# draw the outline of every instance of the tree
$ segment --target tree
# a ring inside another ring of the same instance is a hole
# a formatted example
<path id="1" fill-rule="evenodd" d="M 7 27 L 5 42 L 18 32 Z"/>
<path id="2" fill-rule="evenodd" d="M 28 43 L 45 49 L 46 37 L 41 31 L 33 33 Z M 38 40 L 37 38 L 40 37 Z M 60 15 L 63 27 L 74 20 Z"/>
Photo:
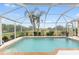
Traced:
<path id="1" fill-rule="evenodd" d="M 36 29 L 38 33 L 39 32 L 40 22 L 40 18 L 42 14 L 41 12 L 36 10 L 36 11 L 29 12 L 28 17 L 29 15 L 29 18 L 34 30 L 35 33 Z"/>

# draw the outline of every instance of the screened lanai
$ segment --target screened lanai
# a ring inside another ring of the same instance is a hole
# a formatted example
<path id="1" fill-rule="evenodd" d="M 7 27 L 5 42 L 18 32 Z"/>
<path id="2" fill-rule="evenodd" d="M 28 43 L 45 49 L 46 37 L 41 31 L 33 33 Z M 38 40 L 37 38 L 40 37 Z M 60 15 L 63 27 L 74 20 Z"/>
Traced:
<path id="1" fill-rule="evenodd" d="M 63 3 L 65 4 L 61 3 L 37 3 L 39 4 L 35 3 L 10 3 L 12 4 L 8 3 L 1 3 L 0 6 L 0 40 L 2 41 L 0 41 L 2 45 L 3 40 L 2 42 L 3 36 L 8 36 L 8 38 L 12 39 L 22 36 L 69 36 L 67 35 L 72 36 L 77 36 L 78 34 L 78 28 L 79 24 L 78 26 L 79 12 L 79 4 L 75 3 L 77 4 L 72 3 L 74 4 L 70 4 L 66 3 L 68 4 Z"/>

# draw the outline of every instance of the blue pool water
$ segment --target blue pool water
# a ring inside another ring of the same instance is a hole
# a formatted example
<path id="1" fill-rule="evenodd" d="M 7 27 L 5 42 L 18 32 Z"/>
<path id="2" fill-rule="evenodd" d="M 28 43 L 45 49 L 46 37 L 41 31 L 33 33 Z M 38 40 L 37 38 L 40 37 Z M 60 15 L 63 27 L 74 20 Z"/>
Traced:
<path id="1" fill-rule="evenodd" d="M 68 38 L 55 38 L 53 37 L 49 38 L 45 37 L 47 38 L 42 38 L 36 37 L 38 38 L 25 38 L 12 45 L 3 51 L 4 52 L 49 52 L 53 51 L 58 48 L 79 48 L 79 41 L 72 40 Z"/>

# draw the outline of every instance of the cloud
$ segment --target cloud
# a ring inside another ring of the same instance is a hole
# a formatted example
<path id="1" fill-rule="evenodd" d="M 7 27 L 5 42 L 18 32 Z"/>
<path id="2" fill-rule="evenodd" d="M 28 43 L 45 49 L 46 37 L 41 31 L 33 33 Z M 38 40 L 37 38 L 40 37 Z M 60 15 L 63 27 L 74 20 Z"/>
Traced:
<path id="1" fill-rule="evenodd" d="M 13 4 L 11 4 L 5 3 L 4 6 L 11 7 L 17 7 Z"/>
<path id="2" fill-rule="evenodd" d="M 79 13 L 77 13 L 76 16 L 76 18 L 79 18 Z"/>
<path id="3" fill-rule="evenodd" d="M 10 4 L 4 4 L 4 6 L 8 6 L 9 8 Z"/>

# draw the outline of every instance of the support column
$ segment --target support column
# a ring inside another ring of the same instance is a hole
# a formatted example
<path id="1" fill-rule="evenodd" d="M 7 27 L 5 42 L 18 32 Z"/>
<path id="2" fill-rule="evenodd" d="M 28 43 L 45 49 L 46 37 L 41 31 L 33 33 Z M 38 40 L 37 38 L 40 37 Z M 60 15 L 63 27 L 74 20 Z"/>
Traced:
<path id="1" fill-rule="evenodd" d="M 78 35 L 79 37 L 79 21 L 77 21 L 77 23 Z"/>
<path id="2" fill-rule="evenodd" d="M 69 36 L 70 36 L 69 25 L 69 23 L 67 23 L 67 31 L 66 35 Z"/>
<path id="3" fill-rule="evenodd" d="M 16 21 L 14 24 L 14 38 L 16 38 Z"/>
<path id="4" fill-rule="evenodd" d="M 2 20 L 0 18 L 0 45 L 2 45 Z"/>
<path id="5" fill-rule="evenodd" d="M 74 30 L 73 21 L 72 24 L 72 36 L 74 36 Z"/>
<path id="6" fill-rule="evenodd" d="M 78 36 L 78 25 L 76 20 L 75 24 L 76 26 L 76 36 Z"/>
<path id="7" fill-rule="evenodd" d="M 57 33 L 58 32 L 57 29 L 57 25 L 56 23 L 55 31 L 55 35 L 58 36 Z"/>
<path id="8" fill-rule="evenodd" d="M 68 35 L 68 23 L 66 23 L 66 31 L 65 35 L 68 36 L 67 33 Z"/>
<path id="9" fill-rule="evenodd" d="M 70 31 L 70 36 L 73 36 L 73 24 L 74 23 L 70 22 L 70 27 L 69 31 L 70 29 L 69 33 Z"/>
<path id="10" fill-rule="evenodd" d="M 70 22 L 67 24 L 68 28 L 68 36 L 72 36 L 72 32 L 71 34 L 72 30 L 72 26 L 71 28 L 72 24 Z"/>

